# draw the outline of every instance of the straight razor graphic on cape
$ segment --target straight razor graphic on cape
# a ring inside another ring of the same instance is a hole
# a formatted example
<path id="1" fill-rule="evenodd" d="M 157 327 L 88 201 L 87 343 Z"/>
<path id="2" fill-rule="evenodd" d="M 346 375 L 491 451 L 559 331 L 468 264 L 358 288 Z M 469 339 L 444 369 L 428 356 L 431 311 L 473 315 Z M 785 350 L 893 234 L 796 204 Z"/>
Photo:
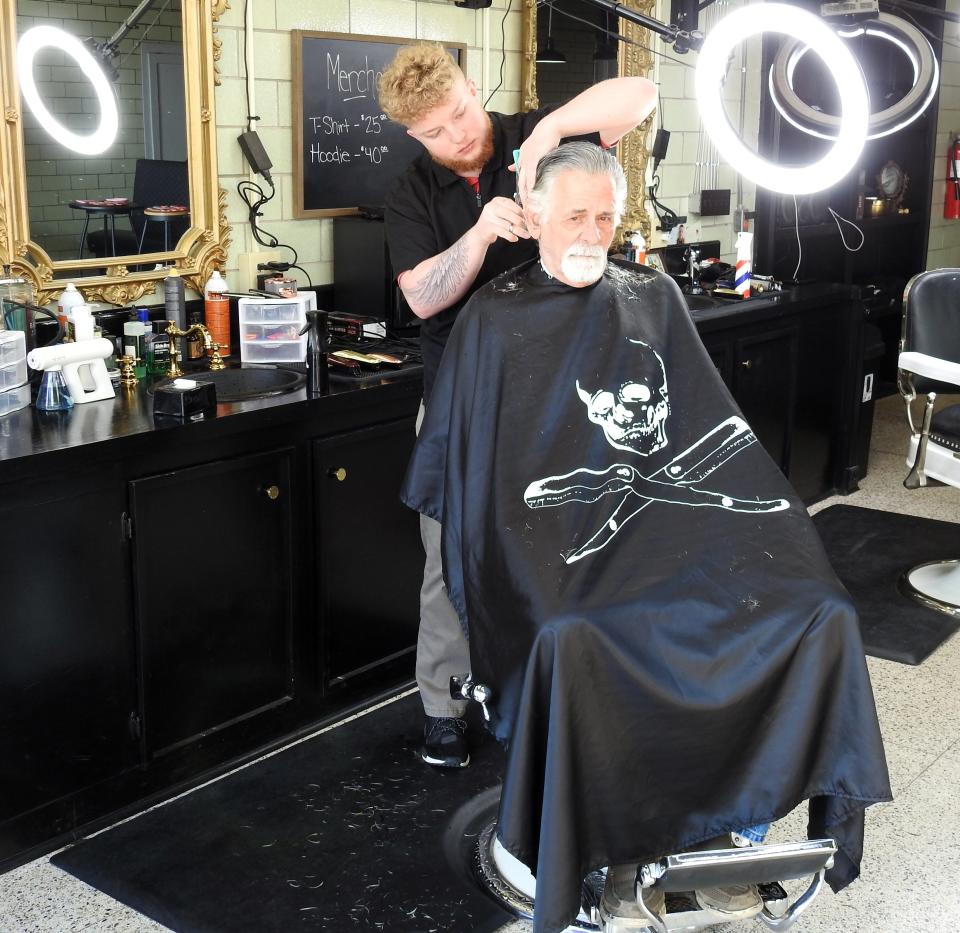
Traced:
<path id="1" fill-rule="evenodd" d="M 786 499 L 744 500 L 694 486 L 739 452 L 757 441 L 756 437 L 743 418 L 734 416 L 722 422 L 659 470 L 646 477 L 630 465 L 619 463 L 601 471 L 583 468 L 558 476 L 549 476 L 530 483 L 524 493 L 524 501 L 531 508 L 558 507 L 570 502 L 593 503 L 608 495 L 622 495 L 621 499 L 599 528 L 582 547 L 561 555 L 566 564 L 572 563 L 605 547 L 627 522 L 653 502 L 699 507 L 711 507 L 740 512 L 759 513 L 782 511 L 790 507 Z"/>

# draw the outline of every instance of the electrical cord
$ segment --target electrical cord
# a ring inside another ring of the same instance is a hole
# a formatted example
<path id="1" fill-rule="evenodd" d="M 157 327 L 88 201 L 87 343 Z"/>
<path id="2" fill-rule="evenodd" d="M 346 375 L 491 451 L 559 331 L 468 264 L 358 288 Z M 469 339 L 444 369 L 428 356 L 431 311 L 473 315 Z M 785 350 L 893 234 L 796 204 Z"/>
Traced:
<path id="1" fill-rule="evenodd" d="M 648 196 L 660 224 L 660 228 L 665 232 L 670 231 L 678 222 L 678 215 L 671 209 L 657 200 L 657 195 L 660 182 L 660 178 L 658 174 L 652 175 L 652 183 L 648 188 Z"/>
<path id="2" fill-rule="evenodd" d="M 865 240 L 865 235 L 862 229 L 858 227 L 855 223 L 841 216 L 828 205 L 827 210 L 832 216 L 836 223 L 845 249 L 849 252 L 857 252 L 863 247 Z M 861 242 L 857 247 L 853 248 L 847 244 L 842 228 L 840 225 L 841 221 L 853 227 L 861 235 Z"/>
<path id="3" fill-rule="evenodd" d="M 798 258 L 797 265 L 792 278 L 796 283 L 802 259 L 802 245 L 799 232 L 799 220 L 798 205 L 796 195 L 792 195 L 795 211 L 795 229 L 798 248 Z"/>
<path id="4" fill-rule="evenodd" d="M 251 115 L 249 72 L 247 52 L 247 37 L 246 33 L 248 8 L 249 0 L 244 0 L 244 10 L 243 15 L 244 29 L 242 37 L 245 87 L 245 95 L 247 114 L 247 129 L 250 130 L 254 129 L 254 121 L 258 121 L 261 117 Z"/>
<path id="5" fill-rule="evenodd" d="M 307 277 L 307 286 L 312 288 L 312 281 L 308 272 L 297 264 L 298 260 L 298 254 L 295 248 L 287 244 L 280 242 L 276 236 L 261 228 L 258 223 L 258 218 L 263 216 L 261 208 L 275 196 L 276 191 L 272 179 L 266 178 L 270 188 L 269 196 L 259 184 L 248 179 L 241 180 L 237 185 L 237 192 L 248 208 L 248 217 L 254 239 L 261 245 L 269 249 L 288 249 L 293 255 L 293 261 L 287 264 L 291 268 L 299 269 Z"/>
<path id="6" fill-rule="evenodd" d="M 505 47 L 505 23 L 508 15 L 511 11 L 513 0 L 509 0 L 507 7 L 501 20 L 501 62 L 499 74 L 499 83 L 491 92 L 484 103 L 485 109 L 494 95 L 502 87 L 504 79 L 504 72 L 506 52 Z"/>
<path id="7" fill-rule="evenodd" d="M 10 299 L 3 299 L 3 318 L 5 326 L 8 330 L 19 330 L 12 320 L 13 309 L 19 308 L 30 312 L 35 315 L 41 314 L 46 316 L 57 322 L 57 334 L 46 345 L 52 345 L 60 342 L 65 335 L 63 327 L 57 314 L 46 308 L 29 303 L 20 302 Z"/>

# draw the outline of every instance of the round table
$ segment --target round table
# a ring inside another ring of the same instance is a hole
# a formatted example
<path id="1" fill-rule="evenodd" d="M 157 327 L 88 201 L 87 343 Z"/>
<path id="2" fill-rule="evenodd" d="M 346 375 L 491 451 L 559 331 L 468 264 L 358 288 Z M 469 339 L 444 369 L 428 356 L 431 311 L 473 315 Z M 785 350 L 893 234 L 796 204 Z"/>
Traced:
<path id="1" fill-rule="evenodd" d="M 68 206 L 76 210 L 81 210 L 85 213 L 78 258 L 82 258 L 88 229 L 91 216 L 100 215 L 103 221 L 105 248 L 108 241 L 110 243 L 110 256 L 116 256 L 115 235 L 115 222 L 118 215 L 130 218 L 134 212 L 140 210 L 140 206 L 132 202 L 127 202 L 120 204 L 109 204 L 99 201 L 91 201 L 76 200 L 69 202 Z M 131 231 L 135 233 L 131 219 Z"/>

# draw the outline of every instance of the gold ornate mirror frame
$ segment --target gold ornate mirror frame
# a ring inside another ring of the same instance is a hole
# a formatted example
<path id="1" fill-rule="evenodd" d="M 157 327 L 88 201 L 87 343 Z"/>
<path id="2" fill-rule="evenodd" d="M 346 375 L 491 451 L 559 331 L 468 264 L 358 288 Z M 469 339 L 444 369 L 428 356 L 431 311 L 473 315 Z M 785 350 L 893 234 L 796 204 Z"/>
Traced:
<path id="1" fill-rule="evenodd" d="M 618 144 L 617 155 L 626 175 L 628 187 L 627 207 L 621 222 L 621 230 L 640 231 L 649 242 L 651 234 L 651 221 L 645 206 L 645 179 L 648 156 L 647 137 L 653 118 L 651 115 L 640 127 L 630 133 Z M 537 30 L 537 0 L 523 0 L 521 83 L 522 107 L 524 111 L 539 107 L 536 76 Z M 621 19 L 619 23 L 620 34 L 631 41 L 620 43 L 618 58 L 618 75 L 652 77 L 654 60 L 652 52 L 630 42 L 649 46 L 656 40 L 647 29 Z M 654 0 L 621 0 L 624 6 L 648 16 L 653 16 Z"/>
<path id="2" fill-rule="evenodd" d="M 130 304 L 153 290 L 167 272 L 153 269 L 154 264 L 175 265 L 189 286 L 200 292 L 213 268 L 226 262 L 230 233 L 225 217 L 226 192 L 218 187 L 214 87 L 220 83 L 216 63 L 220 54 L 220 42 L 215 36 L 215 23 L 228 7 L 228 0 L 182 0 L 185 83 L 186 124 L 191 225 L 174 250 L 131 256 L 52 261 L 44 249 L 30 239 L 22 127 L 21 100 L 16 70 L 17 25 L 15 0 L 0 0 L 0 100 L 4 117 L 0 135 L 0 260 L 33 285 L 38 304 L 45 304 L 57 296 L 68 280 L 73 281 L 88 299 L 119 305 Z M 150 271 L 133 271 L 141 263 L 151 266 Z M 106 274 L 82 274 L 103 269 Z"/>

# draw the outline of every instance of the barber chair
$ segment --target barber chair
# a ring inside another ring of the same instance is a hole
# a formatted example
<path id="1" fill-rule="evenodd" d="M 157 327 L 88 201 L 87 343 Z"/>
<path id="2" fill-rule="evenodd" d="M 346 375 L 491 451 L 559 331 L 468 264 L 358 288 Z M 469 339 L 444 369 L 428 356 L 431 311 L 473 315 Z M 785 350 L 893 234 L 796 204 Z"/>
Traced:
<path id="1" fill-rule="evenodd" d="M 564 933 L 691 933 L 718 925 L 759 920 L 772 931 L 790 930 L 821 890 L 826 870 L 831 868 L 837 848 L 833 839 L 819 839 L 785 844 L 752 846 L 731 835 L 711 841 L 693 851 L 665 855 L 651 862 L 619 865 L 593 872 L 582 882 L 580 915 Z M 524 920 L 533 918 L 537 882 L 529 869 L 497 841 L 495 815 L 475 836 L 473 870 L 477 882 L 508 910 Z M 479 702 L 488 719 L 487 704 L 494 700 L 491 689 L 466 678 L 451 678 L 451 696 Z M 735 909 L 718 909 L 699 893 L 714 888 L 736 888 L 746 892 Z M 806 888 L 792 902 L 782 883 L 811 878 Z M 498 800 L 493 796 L 487 803 L 491 815 Z"/>
<path id="2" fill-rule="evenodd" d="M 906 404 L 907 418 L 911 433 L 907 462 L 910 469 L 903 486 L 910 489 L 943 484 L 960 487 L 960 404 L 951 404 L 934 413 L 937 392 L 960 393 L 960 268 L 947 268 L 923 272 L 913 277 L 906 286 L 903 303 L 904 311 L 898 368 L 898 388 Z M 946 559 L 920 564 L 905 572 L 898 583 L 900 591 L 926 606 L 951 615 L 960 616 L 960 559 Z M 919 393 L 925 393 L 926 399 L 919 425 L 914 420 L 913 403 Z"/>

